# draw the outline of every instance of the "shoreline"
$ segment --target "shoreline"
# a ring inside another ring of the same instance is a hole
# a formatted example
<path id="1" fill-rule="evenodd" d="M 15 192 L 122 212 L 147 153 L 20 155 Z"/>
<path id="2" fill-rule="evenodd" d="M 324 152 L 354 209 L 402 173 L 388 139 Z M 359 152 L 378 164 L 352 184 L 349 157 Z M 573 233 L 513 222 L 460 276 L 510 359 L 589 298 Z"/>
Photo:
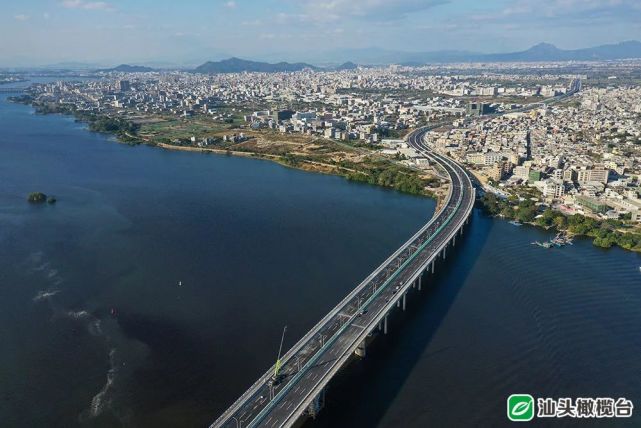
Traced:
<path id="1" fill-rule="evenodd" d="M 621 225 L 617 225 L 610 223 L 606 220 L 598 220 L 578 214 L 570 216 L 558 211 L 548 209 L 541 214 L 552 220 L 550 224 L 542 225 L 535 220 L 529 221 L 524 221 L 518 218 L 517 214 L 509 216 L 499 213 L 493 213 L 489 203 L 485 198 L 481 198 L 477 202 L 485 215 L 507 221 L 516 221 L 524 225 L 531 226 L 543 231 L 553 231 L 556 233 L 565 233 L 571 238 L 582 238 L 591 241 L 593 246 L 605 250 L 607 250 L 614 246 L 618 247 L 622 250 L 631 252 L 641 254 L 641 234 L 630 232 L 620 232 Z M 626 246 L 621 245 L 626 238 L 630 243 L 636 240 L 637 244 Z M 571 229 L 582 227 L 579 231 Z M 540 216 L 539 220 L 545 218 Z"/>
<path id="2" fill-rule="evenodd" d="M 245 152 L 221 149 L 209 149 L 204 147 L 176 146 L 171 144 L 161 143 L 150 144 L 144 143 L 139 143 L 151 146 L 158 147 L 165 150 L 170 150 L 199 153 L 211 153 L 218 155 L 232 156 L 270 161 L 284 167 L 306 172 L 329 175 L 336 177 L 341 177 L 347 180 L 363 184 L 370 184 L 362 181 L 351 180 L 344 175 L 335 173 L 330 169 L 342 169 L 348 171 L 353 171 L 348 168 L 308 161 L 303 161 L 305 165 L 322 165 L 327 167 L 327 170 L 312 167 L 308 168 L 294 166 L 284 162 L 282 156 L 274 155 L 263 153 Z M 438 194 L 434 192 L 430 194 L 414 194 L 401 191 L 390 187 L 373 184 L 373 186 L 379 187 L 412 196 L 431 199 L 436 203 L 435 211 L 438 211 L 441 205 L 442 199 Z M 126 144 L 128 143 L 116 140 L 118 143 Z"/>
<path id="3" fill-rule="evenodd" d="M 166 150 L 173 150 L 215 154 L 267 160 L 283 166 L 307 172 L 311 172 L 337 176 L 351 181 L 364 183 L 410 195 L 429 198 L 435 200 L 438 209 L 443 198 L 443 189 L 426 186 L 420 191 L 406 191 L 392 186 L 369 181 L 368 172 L 361 170 L 348 168 L 343 166 L 316 161 L 295 155 L 291 158 L 283 155 L 226 149 L 219 149 L 204 147 L 186 146 L 150 141 L 138 135 L 130 128 L 122 127 L 123 124 L 133 124 L 125 119 L 118 119 L 120 126 L 113 129 L 103 129 L 99 126 L 92 130 L 93 120 L 101 120 L 110 117 L 105 115 L 86 114 L 79 112 L 72 106 L 52 106 L 38 104 L 29 96 L 24 97 L 9 97 L 8 101 L 31 106 L 37 114 L 59 114 L 67 116 L 73 116 L 77 122 L 89 124 L 87 131 L 96 132 L 113 136 L 117 143 L 133 145 L 141 144 L 153 147 L 159 147 Z M 401 166 L 394 163 L 390 161 L 392 165 Z"/>
<path id="4" fill-rule="evenodd" d="M 183 151 L 196 153 L 221 155 L 255 159 L 269 161 L 273 162 L 281 166 L 305 172 L 321 174 L 344 178 L 346 180 L 363 184 L 368 184 L 388 190 L 394 191 L 411 196 L 427 198 L 434 200 L 436 204 L 435 211 L 439 209 L 442 201 L 442 197 L 438 193 L 431 190 L 427 190 L 422 194 L 416 194 L 405 192 L 389 187 L 350 179 L 347 175 L 337 173 L 337 170 L 343 170 L 349 172 L 359 172 L 348 168 L 306 160 L 301 160 L 301 164 L 295 166 L 290 164 L 285 161 L 283 156 L 270 154 L 209 148 L 188 146 L 180 146 L 164 143 L 151 143 L 141 142 L 140 144 L 159 148 L 171 151 Z M 132 144 L 122 140 L 116 138 L 117 142 L 123 144 Z"/>
<path id="5" fill-rule="evenodd" d="M 351 178 L 360 175 L 367 176 L 364 172 L 336 165 L 328 164 L 306 159 L 296 159 L 295 163 L 287 160 L 285 156 L 273 154 L 225 149 L 218 149 L 205 147 L 183 146 L 159 142 L 151 142 L 140 136 L 130 134 L 128 130 L 93 130 L 89 127 L 87 131 L 113 135 L 115 143 L 134 145 L 139 144 L 169 150 L 221 155 L 267 160 L 286 167 L 306 172 L 317 173 L 341 177 L 347 180 L 364 183 L 410 195 L 433 199 L 436 203 L 435 211 L 439 209 L 443 198 L 437 189 L 425 187 L 421 193 L 405 192 L 393 187 Z M 578 233 L 570 231 L 569 228 L 560 228 L 553 224 L 546 226 L 539 224 L 534 221 L 521 221 L 516 215 L 506 216 L 498 213 L 494 214 L 489 210 L 487 205 L 482 199 L 477 201 L 486 215 L 505 220 L 514 220 L 544 230 L 552 230 L 566 233 L 572 237 L 590 238 L 595 247 L 607 249 L 614 245 L 624 250 L 641 253 L 641 247 L 636 246 L 624 247 L 615 242 L 604 245 L 597 243 L 598 236 L 593 236 L 588 233 Z M 9 101 L 29 105 L 39 114 L 59 114 L 67 116 L 72 116 L 79 122 L 90 124 L 88 118 L 70 108 L 65 108 L 58 111 L 39 111 L 35 103 L 9 99 Z M 621 235 L 629 235 L 641 237 L 639 234 L 615 231 Z M 565 217 L 566 223 L 569 216 L 556 211 L 557 217 Z"/>

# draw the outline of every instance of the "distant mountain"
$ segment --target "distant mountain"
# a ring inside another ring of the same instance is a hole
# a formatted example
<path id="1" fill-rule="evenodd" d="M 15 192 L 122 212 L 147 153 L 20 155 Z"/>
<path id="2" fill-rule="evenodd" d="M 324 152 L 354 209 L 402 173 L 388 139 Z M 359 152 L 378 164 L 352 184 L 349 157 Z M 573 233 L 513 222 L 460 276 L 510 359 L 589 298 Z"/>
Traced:
<path id="1" fill-rule="evenodd" d="M 350 70 L 354 70 L 358 68 L 358 65 L 350 61 L 348 61 L 336 67 L 335 70 L 339 71 Z"/>
<path id="2" fill-rule="evenodd" d="M 341 51 L 325 52 L 325 59 L 344 60 L 348 58 L 361 64 L 389 64 L 393 63 L 405 65 L 420 65 L 434 63 L 481 62 L 517 62 L 611 60 L 641 58 L 641 41 L 627 41 L 621 43 L 574 50 L 564 50 L 547 43 L 540 43 L 524 51 L 505 53 L 498 53 L 486 54 L 474 52 L 453 50 L 424 52 L 408 52 L 388 50 L 375 48 L 355 49 Z"/>
<path id="3" fill-rule="evenodd" d="M 263 72 L 267 73 L 278 72 L 289 72 L 300 71 L 307 68 L 314 70 L 318 68 L 305 63 L 293 63 L 281 62 L 273 64 L 264 62 L 259 62 L 240 59 L 235 57 L 224 60 L 212 62 L 212 61 L 207 62 L 195 68 L 193 72 L 206 74 L 225 73 L 254 72 Z"/>
<path id="4" fill-rule="evenodd" d="M 125 64 L 121 64 L 114 68 L 98 70 L 104 72 L 123 72 L 127 73 L 140 72 L 150 72 L 155 71 L 154 69 L 149 67 Z"/>
<path id="5" fill-rule="evenodd" d="M 525 51 L 511 53 L 482 55 L 481 58 L 484 61 L 507 62 L 522 61 L 581 61 L 592 60 L 612 60 L 636 58 L 641 58 L 641 42 L 635 41 L 628 41 L 615 44 L 604 45 L 595 47 L 572 50 L 562 50 L 551 44 L 545 43 L 538 44 Z"/>

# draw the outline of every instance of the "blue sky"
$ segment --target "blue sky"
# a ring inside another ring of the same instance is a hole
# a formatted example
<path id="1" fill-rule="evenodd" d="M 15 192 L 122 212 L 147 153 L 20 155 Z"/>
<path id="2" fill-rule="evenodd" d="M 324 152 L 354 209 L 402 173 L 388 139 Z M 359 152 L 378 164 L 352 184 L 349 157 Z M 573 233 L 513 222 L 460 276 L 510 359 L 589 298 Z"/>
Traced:
<path id="1" fill-rule="evenodd" d="M 157 61 L 190 64 L 233 55 L 252 59 L 313 61 L 329 51 L 375 47 L 394 50 L 421 51 L 458 49 L 485 52 L 518 51 L 543 41 L 568 49 L 641 38 L 641 0 L 260 0 L 103 0 L 11 0 L 0 5 L 0 66 L 47 64 L 72 61 L 107 64 Z"/>

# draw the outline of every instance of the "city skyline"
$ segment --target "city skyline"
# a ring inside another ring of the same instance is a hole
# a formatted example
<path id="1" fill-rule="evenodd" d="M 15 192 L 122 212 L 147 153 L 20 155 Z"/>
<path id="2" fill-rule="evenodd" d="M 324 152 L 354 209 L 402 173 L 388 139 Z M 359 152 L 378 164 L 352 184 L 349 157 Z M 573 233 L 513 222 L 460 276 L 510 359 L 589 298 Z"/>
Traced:
<path id="1" fill-rule="evenodd" d="M 259 2 L 247 0 L 204 2 L 200 0 L 182 4 L 167 1 L 153 2 L 146 0 L 136 2 L 72 0 L 31 0 L 7 6 L 1 19 L 0 36 L 12 42 L 0 45 L 0 66 L 38 66 L 66 62 L 81 62 L 105 65 L 126 62 L 162 63 L 180 65 L 194 65 L 204 61 L 236 56 L 266 61 L 295 60 L 318 62 L 337 60 L 341 51 L 372 48 L 412 52 L 459 50 L 487 53 L 519 51 L 541 42 L 548 42 L 564 49 L 577 49 L 638 38 L 641 27 L 641 5 L 631 0 L 588 1 L 570 0 L 532 0 L 475 2 L 467 0 L 395 0 L 272 1 Z"/>

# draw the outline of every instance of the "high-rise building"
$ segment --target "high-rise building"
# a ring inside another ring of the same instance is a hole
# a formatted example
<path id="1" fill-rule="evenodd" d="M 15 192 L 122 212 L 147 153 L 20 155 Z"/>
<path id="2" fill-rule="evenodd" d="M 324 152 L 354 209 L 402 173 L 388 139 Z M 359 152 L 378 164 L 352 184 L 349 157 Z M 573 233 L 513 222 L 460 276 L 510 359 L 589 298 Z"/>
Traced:
<path id="1" fill-rule="evenodd" d="M 120 92 L 125 92 L 131 90 L 131 86 L 129 81 L 127 80 L 120 80 L 118 83 L 118 87 Z"/>
<path id="2" fill-rule="evenodd" d="M 493 109 L 491 107 L 489 103 L 485 103 L 469 102 L 467 109 L 467 114 L 471 116 L 479 116 L 492 113 Z"/>

